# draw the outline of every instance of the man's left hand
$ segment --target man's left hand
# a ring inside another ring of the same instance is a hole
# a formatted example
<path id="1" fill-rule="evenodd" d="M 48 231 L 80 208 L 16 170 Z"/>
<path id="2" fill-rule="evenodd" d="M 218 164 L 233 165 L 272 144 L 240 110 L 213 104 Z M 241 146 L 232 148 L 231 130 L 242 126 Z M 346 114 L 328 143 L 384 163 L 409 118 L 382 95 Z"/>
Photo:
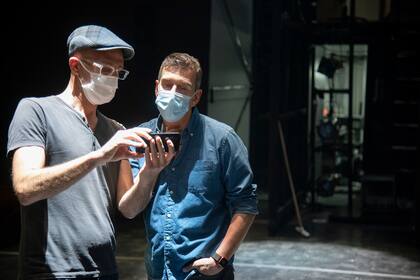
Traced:
<path id="1" fill-rule="evenodd" d="M 194 269 L 195 269 L 201 274 L 209 276 L 214 275 L 222 271 L 223 267 L 222 267 L 218 264 L 216 262 L 213 258 L 209 257 L 210 258 L 203 258 L 196 260 L 191 264 L 186 266 L 183 270 L 184 272 L 188 272 Z"/>

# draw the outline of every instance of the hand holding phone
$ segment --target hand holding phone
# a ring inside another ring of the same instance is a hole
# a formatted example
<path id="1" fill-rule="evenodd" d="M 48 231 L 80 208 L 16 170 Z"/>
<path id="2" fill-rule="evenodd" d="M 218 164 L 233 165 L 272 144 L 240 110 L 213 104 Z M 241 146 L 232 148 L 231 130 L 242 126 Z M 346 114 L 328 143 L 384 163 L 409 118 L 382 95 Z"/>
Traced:
<path id="1" fill-rule="evenodd" d="M 181 136 L 179 132 L 165 132 L 161 133 L 150 133 L 148 134 L 156 140 L 156 136 L 159 136 L 162 140 L 165 152 L 168 152 L 169 150 L 167 143 L 167 139 L 169 139 L 173 142 L 175 152 L 179 151 L 180 144 L 180 140 Z M 144 153 L 145 149 L 142 147 L 140 148 L 136 148 L 136 152 L 139 153 Z M 149 148 L 150 142 L 143 138 L 143 139 L 147 144 Z"/>

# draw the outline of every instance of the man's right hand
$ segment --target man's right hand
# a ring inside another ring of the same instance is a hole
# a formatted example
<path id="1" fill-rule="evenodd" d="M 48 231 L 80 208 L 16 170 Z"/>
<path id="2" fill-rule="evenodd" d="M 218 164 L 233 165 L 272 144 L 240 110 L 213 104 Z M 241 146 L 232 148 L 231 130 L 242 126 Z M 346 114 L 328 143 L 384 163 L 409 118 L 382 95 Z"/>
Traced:
<path id="1" fill-rule="evenodd" d="M 159 174 L 171 161 L 175 155 L 175 151 L 173 143 L 169 139 L 167 140 L 168 152 L 165 152 L 162 140 L 158 135 L 155 140 L 150 138 L 148 147 L 146 147 L 144 152 L 145 162 L 135 179 L 133 184 L 131 171 L 129 163 L 126 161 L 122 161 L 120 174 L 126 174 L 119 177 L 119 185 L 117 194 L 118 208 L 125 217 L 130 218 L 134 218 L 139 213 L 145 209 L 149 202 L 152 196 L 152 192 Z"/>
<path id="2" fill-rule="evenodd" d="M 153 138 L 148 134 L 152 130 L 145 128 L 140 128 L 136 127 L 131 129 L 124 130 L 120 130 L 102 147 L 96 152 L 98 152 L 100 164 L 105 164 L 108 162 L 118 161 L 124 159 L 141 157 L 142 155 L 135 152 L 129 150 L 129 146 L 146 148 L 148 146 L 142 138 L 142 137 L 149 141 Z"/>
<path id="3" fill-rule="evenodd" d="M 146 173 L 150 175 L 155 176 L 159 174 L 171 161 L 174 157 L 176 153 L 175 150 L 174 145 L 171 140 L 167 139 L 168 151 L 169 152 L 165 152 L 163 143 L 161 138 L 158 135 L 155 142 L 155 139 L 150 140 L 150 145 L 146 148 L 145 153 L 145 163 L 140 171 L 141 175 Z"/>

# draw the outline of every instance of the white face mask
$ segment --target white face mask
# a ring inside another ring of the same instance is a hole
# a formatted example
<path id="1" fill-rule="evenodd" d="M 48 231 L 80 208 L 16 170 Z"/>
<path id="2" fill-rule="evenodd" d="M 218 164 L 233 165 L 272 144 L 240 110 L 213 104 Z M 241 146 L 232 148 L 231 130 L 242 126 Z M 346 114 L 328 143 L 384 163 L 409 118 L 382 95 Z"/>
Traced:
<path id="1" fill-rule="evenodd" d="M 84 65 L 82 61 L 81 64 L 86 71 L 90 73 L 90 81 L 86 83 L 80 79 L 82 87 L 86 97 L 91 104 L 96 105 L 101 105 L 109 102 L 114 98 L 116 90 L 118 87 L 118 77 L 114 76 L 109 76 L 103 75 L 89 71 Z"/>

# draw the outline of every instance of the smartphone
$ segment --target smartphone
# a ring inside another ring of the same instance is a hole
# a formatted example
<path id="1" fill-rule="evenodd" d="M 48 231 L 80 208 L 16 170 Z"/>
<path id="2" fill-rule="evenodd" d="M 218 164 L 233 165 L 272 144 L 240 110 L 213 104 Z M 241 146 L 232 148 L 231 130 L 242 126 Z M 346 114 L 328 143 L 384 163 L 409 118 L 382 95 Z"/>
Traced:
<path id="1" fill-rule="evenodd" d="M 159 136 L 161 139 L 163 143 L 165 152 L 167 152 L 169 151 L 168 146 L 166 142 L 167 139 L 170 139 L 174 145 L 174 149 L 176 153 L 179 149 L 181 136 L 179 132 L 164 132 L 162 133 L 149 133 L 149 135 L 155 139 L 156 139 L 156 136 Z M 140 148 L 136 148 L 137 153 L 144 153 L 145 151 L 146 150 L 142 147 L 138 147 Z M 143 138 L 148 145 L 149 147 L 149 144 L 147 140 Z"/>

